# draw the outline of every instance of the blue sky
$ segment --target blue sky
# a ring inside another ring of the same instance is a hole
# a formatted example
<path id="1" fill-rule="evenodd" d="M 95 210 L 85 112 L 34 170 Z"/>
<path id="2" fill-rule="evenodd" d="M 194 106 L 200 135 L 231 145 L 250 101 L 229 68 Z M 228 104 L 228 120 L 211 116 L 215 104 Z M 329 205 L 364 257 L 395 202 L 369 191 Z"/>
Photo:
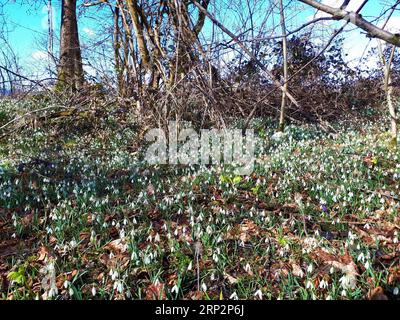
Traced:
<path id="1" fill-rule="evenodd" d="M 4 7 L 4 12 L 11 31 L 9 35 L 9 39 L 12 44 L 12 46 L 22 59 L 23 58 L 32 55 L 37 50 L 39 50 L 39 46 L 36 42 L 41 38 L 46 36 L 47 28 L 46 30 L 47 20 L 47 13 L 44 5 L 37 5 L 33 7 L 26 5 L 22 5 L 10 2 Z M 58 21 L 60 19 L 54 19 Z"/>
<path id="2" fill-rule="evenodd" d="M 8 34 L 8 39 L 15 52 L 19 56 L 22 67 L 29 68 L 38 63 L 46 57 L 46 41 L 48 29 L 48 11 L 44 1 L 37 1 L 35 5 L 31 6 L 26 4 L 20 4 L 9 1 L 3 10 L 7 20 L 9 33 Z M 84 43 L 86 38 L 94 36 L 95 24 L 91 23 L 86 17 L 79 17 L 79 27 L 81 35 L 81 42 Z M 60 26 L 59 24 L 61 12 L 60 7 L 60 1 L 55 0 L 53 6 L 53 21 L 55 37 L 58 38 Z"/>
<path id="3" fill-rule="evenodd" d="M 45 40 L 47 29 L 47 11 L 43 1 L 39 1 L 33 6 L 17 4 L 12 1 L 8 1 L 4 9 L 11 31 L 9 35 L 9 40 L 13 48 L 20 58 L 23 65 L 28 66 L 43 58 L 45 48 L 43 44 Z M 345 35 L 347 39 L 344 44 L 346 50 L 349 54 L 349 59 L 355 59 L 363 53 L 367 44 L 372 43 L 360 34 L 359 30 L 355 30 Z M 81 42 L 84 43 L 86 39 L 94 36 L 96 27 L 92 19 L 80 17 L 79 24 L 81 35 Z M 374 0 L 370 0 L 362 12 L 365 17 L 376 15 L 382 7 L 380 4 L 388 1 Z M 314 16 L 316 10 L 310 9 L 296 14 L 296 18 L 293 21 L 293 25 L 303 23 Z M 52 1 L 55 3 L 54 14 L 54 19 L 55 33 L 58 37 L 59 31 L 59 25 L 58 23 L 60 14 L 59 1 Z M 400 17 L 397 12 L 392 19 L 390 26 L 400 26 Z M 363 0 L 351 0 L 350 5 L 350 9 L 355 9 Z M 323 0 L 326 4 L 334 5 L 341 4 L 343 0 Z M 328 27 L 335 27 L 331 23 Z M 95 11 L 92 11 L 92 18 Z M 6 0 L 0 0 L 2 2 Z"/>

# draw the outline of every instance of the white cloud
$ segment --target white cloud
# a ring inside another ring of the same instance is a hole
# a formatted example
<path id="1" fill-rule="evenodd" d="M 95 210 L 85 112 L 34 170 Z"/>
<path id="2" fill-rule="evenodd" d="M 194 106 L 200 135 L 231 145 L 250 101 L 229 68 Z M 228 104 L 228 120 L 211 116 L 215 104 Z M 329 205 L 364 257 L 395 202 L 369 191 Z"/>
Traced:
<path id="1" fill-rule="evenodd" d="M 86 73 L 90 76 L 96 78 L 98 74 L 97 70 L 94 68 L 90 66 L 84 65 L 83 68 Z"/>
<path id="2" fill-rule="evenodd" d="M 392 16 L 389 20 L 385 27 L 385 30 L 395 33 L 399 33 L 400 31 L 400 16 Z M 383 20 L 378 26 L 381 27 L 383 26 L 384 22 Z"/>
<path id="3" fill-rule="evenodd" d="M 91 29 L 87 27 L 83 28 L 82 31 L 86 33 L 89 37 L 93 37 L 95 36 L 95 32 Z"/>
<path id="4" fill-rule="evenodd" d="M 356 67 L 361 63 L 361 59 L 366 58 L 369 50 L 377 46 L 377 40 L 367 38 L 364 34 L 361 34 L 361 30 L 356 28 L 353 26 L 349 26 L 346 30 L 343 46 L 344 53 L 346 54 L 345 61 L 352 67 Z M 400 32 L 400 16 L 392 16 L 384 29 L 396 33 Z M 346 8 L 347 11 L 352 11 L 354 12 L 358 10 L 364 1 L 365 0 L 351 0 L 349 4 Z M 324 0 L 321 2 L 332 7 L 338 8 L 343 4 L 343 0 Z M 370 57 L 363 63 L 368 67 L 375 67 L 379 60 L 378 57 Z M 317 11 L 314 18 L 331 16 L 330 15 L 320 11 Z M 326 27 L 335 25 L 330 21 L 325 21 L 320 23 Z M 376 26 L 382 27 L 383 21 Z M 313 19 L 310 16 L 309 19 Z"/>
<path id="5" fill-rule="evenodd" d="M 38 50 L 36 51 L 34 51 L 31 56 L 34 60 L 44 60 L 48 58 L 48 53 L 44 51 Z"/>

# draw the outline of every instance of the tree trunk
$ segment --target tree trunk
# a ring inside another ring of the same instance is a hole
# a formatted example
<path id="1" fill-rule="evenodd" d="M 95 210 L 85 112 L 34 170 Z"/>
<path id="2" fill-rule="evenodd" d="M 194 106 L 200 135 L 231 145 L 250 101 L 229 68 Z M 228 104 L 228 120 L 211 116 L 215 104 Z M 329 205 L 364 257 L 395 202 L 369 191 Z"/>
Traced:
<path id="1" fill-rule="evenodd" d="M 143 66 L 147 69 L 151 68 L 150 67 L 150 55 L 145 39 L 143 31 L 144 28 L 143 23 L 139 18 L 138 5 L 136 0 L 126 0 L 127 4 L 129 13 L 130 13 L 134 28 L 137 40 L 140 56 L 141 54 L 142 62 Z"/>
<path id="2" fill-rule="evenodd" d="M 123 77 L 124 67 L 122 63 L 120 55 L 121 42 L 121 35 L 119 23 L 120 19 L 120 7 L 116 6 L 113 13 L 114 17 L 114 40 L 113 38 L 114 46 L 114 56 L 115 70 L 117 79 L 118 91 L 119 96 L 124 96 L 125 91 Z"/>
<path id="3" fill-rule="evenodd" d="M 62 0 L 62 4 L 60 46 L 60 61 L 58 73 L 58 80 L 57 87 L 61 89 L 67 87 L 77 91 L 83 84 L 84 80 L 80 46 L 76 10 L 76 0 Z"/>

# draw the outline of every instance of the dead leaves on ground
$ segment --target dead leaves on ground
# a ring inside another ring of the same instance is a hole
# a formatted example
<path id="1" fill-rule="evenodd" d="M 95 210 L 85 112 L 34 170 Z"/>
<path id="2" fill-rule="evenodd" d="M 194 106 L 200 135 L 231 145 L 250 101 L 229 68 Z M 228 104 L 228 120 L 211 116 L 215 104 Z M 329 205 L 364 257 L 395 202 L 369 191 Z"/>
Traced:
<path id="1" fill-rule="evenodd" d="M 333 254 L 329 253 L 322 249 L 318 249 L 314 251 L 314 257 L 320 261 L 327 266 L 332 267 L 342 272 L 346 278 L 346 282 L 341 284 L 346 287 L 353 289 L 356 287 L 357 279 L 359 272 L 357 267 L 352 258 L 348 252 L 341 256 L 337 256 Z"/>
<path id="2" fill-rule="evenodd" d="M 254 222 L 254 221 L 248 219 L 244 219 L 242 223 L 238 225 L 237 225 L 229 231 L 226 235 L 226 240 L 239 240 L 243 243 L 245 243 L 249 242 L 252 238 L 257 237 L 260 235 L 260 229 Z"/>
<path id="3" fill-rule="evenodd" d="M 149 285 L 146 290 L 146 300 L 164 300 L 166 299 L 165 286 L 164 284 L 160 282 L 156 282 Z"/>
<path id="4" fill-rule="evenodd" d="M 127 268 L 130 261 L 128 252 L 127 251 L 127 245 L 122 239 L 117 239 L 110 242 L 103 248 L 110 253 L 105 253 L 100 255 L 99 259 L 101 263 L 105 265 L 108 269 L 112 269 L 118 266 L 123 269 Z"/>
<path id="5" fill-rule="evenodd" d="M 368 293 L 368 299 L 371 300 L 389 300 L 389 299 L 384 292 L 384 289 L 380 286 L 372 290 Z"/>

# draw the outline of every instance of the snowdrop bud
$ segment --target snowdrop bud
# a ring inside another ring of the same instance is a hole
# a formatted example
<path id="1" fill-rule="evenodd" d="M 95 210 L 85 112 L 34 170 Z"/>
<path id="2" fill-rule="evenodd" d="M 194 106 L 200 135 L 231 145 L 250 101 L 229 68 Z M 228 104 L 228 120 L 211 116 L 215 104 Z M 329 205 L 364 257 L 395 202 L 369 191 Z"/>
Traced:
<path id="1" fill-rule="evenodd" d="M 230 299 L 234 300 L 238 300 L 238 297 L 235 291 L 229 298 Z"/>
<path id="2" fill-rule="evenodd" d="M 262 293 L 260 289 L 256 291 L 254 295 L 254 296 L 260 298 L 258 299 L 262 299 Z"/>
<path id="3" fill-rule="evenodd" d="M 178 286 L 176 285 L 174 285 L 171 290 L 172 293 L 174 293 L 178 294 L 179 290 Z"/>

